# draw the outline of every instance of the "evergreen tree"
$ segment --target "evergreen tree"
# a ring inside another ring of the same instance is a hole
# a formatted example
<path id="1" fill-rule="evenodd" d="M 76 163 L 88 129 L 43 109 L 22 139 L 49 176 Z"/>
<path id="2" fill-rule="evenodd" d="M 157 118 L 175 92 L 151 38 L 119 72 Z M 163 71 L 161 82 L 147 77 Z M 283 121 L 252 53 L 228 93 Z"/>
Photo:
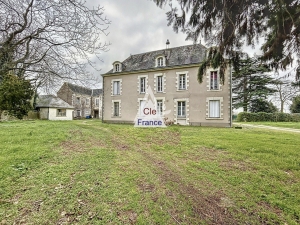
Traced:
<path id="1" fill-rule="evenodd" d="M 27 115 L 32 106 L 30 102 L 33 96 L 34 92 L 32 87 L 29 81 L 23 78 L 21 78 L 13 74 L 9 73 L 3 77 L 2 81 L 0 84 L 0 117 L 3 110 L 7 111 L 9 115 L 15 116 L 19 119 L 22 119 L 24 115 Z"/>
<path id="2" fill-rule="evenodd" d="M 266 104 L 266 100 L 271 94 L 275 92 L 275 90 L 269 86 L 275 82 L 273 78 L 265 73 L 271 71 L 265 65 L 261 64 L 257 58 L 251 58 L 247 57 L 244 59 L 235 64 L 234 71 L 232 76 L 233 88 L 232 87 L 233 95 L 233 107 L 236 108 L 243 107 L 243 111 L 246 112 L 249 110 L 250 105 L 252 104 L 251 111 L 257 111 L 255 108 L 259 102 Z"/>
<path id="3" fill-rule="evenodd" d="M 299 95 L 295 97 L 294 97 L 292 101 L 292 106 L 291 104 L 290 108 L 291 113 L 300 113 L 300 95 Z"/>
<path id="4" fill-rule="evenodd" d="M 153 0 L 157 6 L 161 7 L 165 4 L 170 3 L 171 9 L 167 14 L 168 25 L 172 26 L 175 32 L 181 31 L 187 34 L 187 38 L 196 41 L 203 37 L 208 45 L 217 47 L 221 55 L 231 59 L 235 58 L 235 52 L 241 50 L 244 44 L 253 46 L 258 42 L 259 38 L 264 37 L 264 42 L 262 48 L 263 53 L 262 59 L 275 69 L 284 69 L 293 62 L 293 55 L 300 55 L 300 0 L 250 0 L 246 1 L 228 0 L 177 0 L 175 5 L 173 0 Z M 296 78 L 300 78 L 300 59 L 297 62 Z M 221 57 L 219 57 L 219 65 L 225 64 Z"/>
<path id="5" fill-rule="evenodd" d="M 254 99 L 250 101 L 250 104 L 249 111 L 255 113 L 262 112 L 271 113 L 278 112 L 278 110 L 276 106 L 271 102 L 264 99 L 261 99 L 257 98 L 259 99 Z"/>

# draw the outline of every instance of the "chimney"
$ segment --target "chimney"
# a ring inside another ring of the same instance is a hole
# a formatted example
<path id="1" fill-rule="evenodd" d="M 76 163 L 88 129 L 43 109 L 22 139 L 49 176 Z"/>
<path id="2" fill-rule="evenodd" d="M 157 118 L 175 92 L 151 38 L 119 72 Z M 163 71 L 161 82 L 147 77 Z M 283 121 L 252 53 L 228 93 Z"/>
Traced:
<path id="1" fill-rule="evenodd" d="M 170 48 L 169 47 L 169 43 L 170 44 L 169 40 L 167 38 L 166 45 L 166 49 Z"/>

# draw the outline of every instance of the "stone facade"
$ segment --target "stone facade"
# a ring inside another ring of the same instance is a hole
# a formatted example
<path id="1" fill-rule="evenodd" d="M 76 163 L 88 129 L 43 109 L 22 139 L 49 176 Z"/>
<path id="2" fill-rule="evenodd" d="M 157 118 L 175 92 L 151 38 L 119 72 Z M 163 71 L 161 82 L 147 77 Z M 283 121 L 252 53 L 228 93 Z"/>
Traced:
<path id="1" fill-rule="evenodd" d="M 72 84 L 65 82 L 62 86 L 57 93 L 57 96 L 65 101 L 74 107 L 73 117 L 76 118 L 84 118 L 90 116 L 94 118 L 101 118 L 102 114 L 102 89 L 92 89 Z"/>
<path id="2" fill-rule="evenodd" d="M 198 69 L 205 56 L 206 48 L 201 45 L 191 45 L 145 53 L 137 55 L 133 55 L 121 63 L 117 62 L 119 66 L 117 71 L 114 69 L 103 75 L 103 121 L 114 123 L 134 123 L 134 120 L 144 101 L 146 92 L 144 86 L 151 87 L 156 101 L 157 107 L 161 107 L 163 111 L 163 116 L 165 120 L 172 123 L 184 125 L 207 126 L 218 126 L 227 127 L 231 126 L 231 99 L 230 68 L 227 69 L 225 76 L 225 82 L 221 84 L 218 69 L 208 69 L 202 83 L 199 83 L 197 79 Z M 160 60 L 159 64 L 156 59 Z"/>

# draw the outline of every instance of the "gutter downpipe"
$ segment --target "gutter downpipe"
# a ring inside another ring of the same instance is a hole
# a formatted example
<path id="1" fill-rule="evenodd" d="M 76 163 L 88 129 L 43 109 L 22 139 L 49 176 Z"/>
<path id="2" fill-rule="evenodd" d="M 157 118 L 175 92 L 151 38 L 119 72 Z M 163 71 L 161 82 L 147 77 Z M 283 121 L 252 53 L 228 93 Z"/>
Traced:
<path id="1" fill-rule="evenodd" d="M 103 79 L 102 86 L 102 100 L 101 98 L 102 103 L 101 106 L 102 104 L 101 111 L 101 120 L 103 124 L 103 120 L 104 108 L 104 76 L 102 76 L 102 81 Z"/>
<path id="2" fill-rule="evenodd" d="M 232 67 L 230 63 L 230 127 L 232 127 Z"/>

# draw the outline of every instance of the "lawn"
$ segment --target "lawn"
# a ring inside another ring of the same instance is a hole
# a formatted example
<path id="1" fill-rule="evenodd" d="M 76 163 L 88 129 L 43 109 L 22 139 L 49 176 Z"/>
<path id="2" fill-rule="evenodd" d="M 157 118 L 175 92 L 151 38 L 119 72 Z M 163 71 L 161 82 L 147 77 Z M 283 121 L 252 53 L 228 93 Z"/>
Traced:
<path id="1" fill-rule="evenodd" d="M 95 120 L 79 120 L 62 122 L 38 121 L 4 122 L 0 123 L 0 224 L 300 224 L 300 134 L 266 130 L 172 126 L 165 129 L 161 128 L 135 128 L 131 125 L 122 125 L 104 124 Z"/>
<path id="2" fill-rule="evenodd" d="M 241 124 L 246 124 L 261 125 L 272 126 L 276 127 L 291 128 L 296 129 L 300 129 L 300 122 L 248 122 L 244 122 Z"/>

